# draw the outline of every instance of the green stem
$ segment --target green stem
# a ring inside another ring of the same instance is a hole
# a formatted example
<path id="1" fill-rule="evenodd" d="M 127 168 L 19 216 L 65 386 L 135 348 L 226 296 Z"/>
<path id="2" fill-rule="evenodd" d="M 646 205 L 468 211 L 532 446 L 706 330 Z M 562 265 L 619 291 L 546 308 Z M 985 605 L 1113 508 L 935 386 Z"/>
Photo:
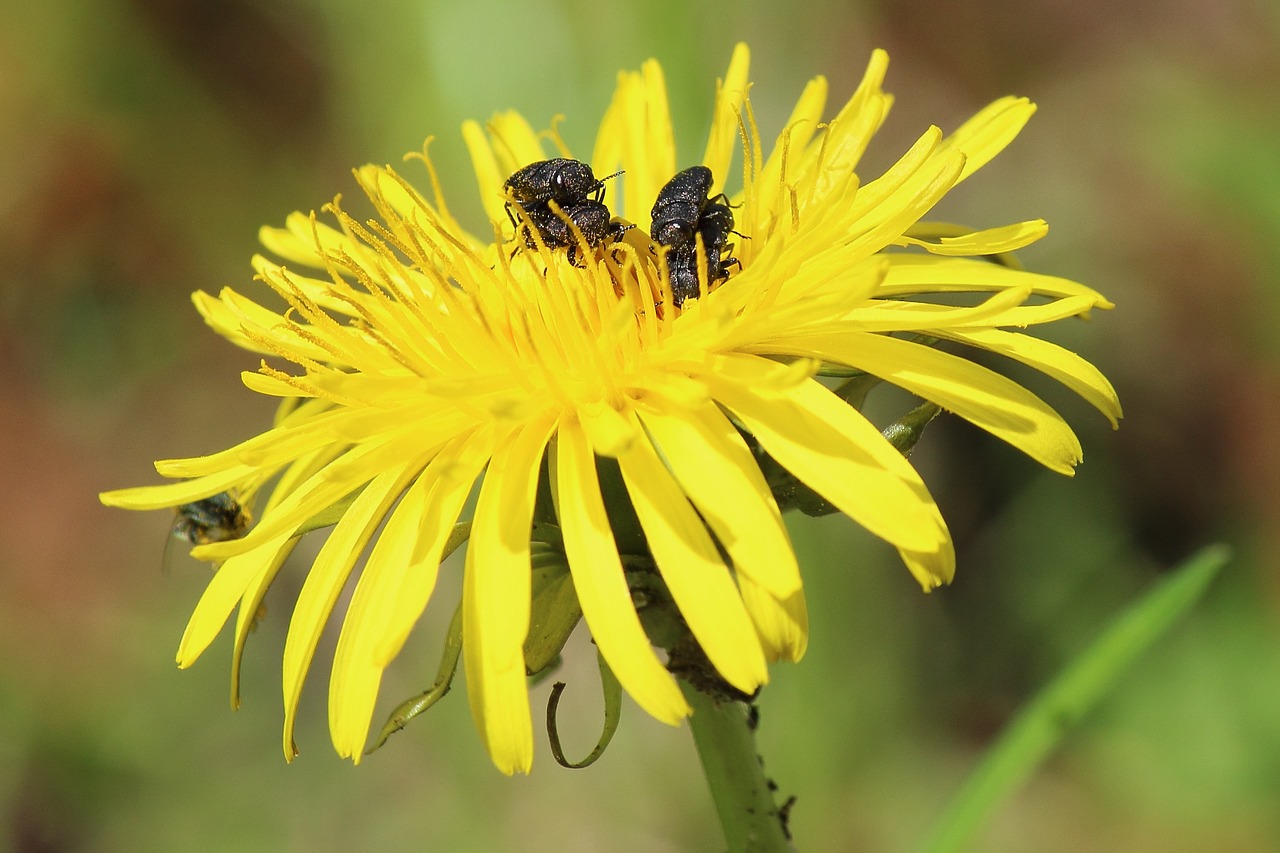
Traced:
<path id="1" fill-rule="evenodd" d="M 681 686 L 693 710 L 690 726 L 730 853 L 793 853 L 779 809 L 774 801 L 771 784 L 764 774 L 763 764 L 757 752 L 754 733 L 748 721 L 748 708 L 740 702 L 728 701 L 719 704 L 682 680 Z"/>

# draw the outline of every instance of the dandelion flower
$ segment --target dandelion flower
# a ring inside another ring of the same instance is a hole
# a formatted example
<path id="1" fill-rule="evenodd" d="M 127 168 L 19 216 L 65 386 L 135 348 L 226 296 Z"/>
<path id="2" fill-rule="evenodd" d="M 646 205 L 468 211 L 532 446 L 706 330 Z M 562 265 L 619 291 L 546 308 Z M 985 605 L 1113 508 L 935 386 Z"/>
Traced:
<path id="1" fill-rule="evenodd" d="M 824 125 L 826 82 L 813 79 L 767 154 L 747 97 L 748 51 L 739 45 L 715 94 L 712 127 L 701 162 L 713 175 L 712 195 L 728 192 L 737 262 L 718 276 L 707 275 L 707 247 L 700 237 L 698 295 L 675 304 L 662 252 L 648 242 L 651 205 L 678 170 L 663 74 L 655 61 L 620 76 L 589 161 L 597 174 L 623 171 L 610 186 L 626 233 L 593 248 L 572 225 L 578 258 L 541 240 L 518 241 L 505 182 L 516 170 L 567 150 L 512 112 L 463 127 L 492 233 L 469 233 L 450 213 L 425 148 L 429 198 L 389 167 L 364 166 L 355 173 L 378 218 L 357 222 L 336 199 L 323 216 L 296 213 L 260 237 L 277 261 L 255 256 L 255 271 L 288 305 L 277 311 L 230 289 L 193 295 L 196 306 L 215 331 L 242 347 L 288 364 L 243 375 L 249 389 L 285 400 L 274 427 L 218 454 L 156 463 L 160 474 L 180 482 L 104 493 L 104 503 L 134 509 L 172 508 L 223 493 L 269 493 L 255 527 L 241 538 L 198 545 L 195 556 L 220 563 L 182 638 L 177 661 L 186 668 L 206 649 L 238 605 L 234 671 L 262 597 L 302 532 L 333 524 L 294 605 L 283 656 L 285 755 L 292 758 L 294 714 L 320 635 L 361 556 L 368 552 L 345 614 L 329 683 L 330 730 L 338 753 L 358 760 L 364 748 L 382 674 L 403 647 L 432 596 L 442 556 L 475 488 L 462 591 L 463 656 L 469 700 L 483 743 L 502 772 L 529 772 L 534 744 L 523 647 L 531 625 L 531 532 L 539 488 L 548 489 L 578 605 L 592 638 L 625 690 L 652 716 L 675 725 L 690 711 L 679 687 L 647 636 L 629 587 L 604 471 L 617 472 L 647 549 L 688 630 L 724 683 L 748 695 L 768 680 L 767 663 L 803 655 L 808 631 L 800 573 L 777 502 L 759 464 L 763 455 L 894 548 L 926 591 L 952 579 L 955 557 L 946 525 L 919 474 L 879 430 L 821 380 L 832 368 L 859 371 L 907 390 L 985 429 L 1056 472 L 1071 473 L 1081 446 L 1059 414 L 1019 384 L 935 345 L 942 340 L 1008 356 L 1058 379 L 1116 422 L 1120 407 L 1107 379 L 1079 356 L 1016 330 L 1111 306 L 1100 294 L 1077 283 L 991 263 L 983 258 L 1022 248 L 1046 234 L 1045 222 L 1030 221 L 967 233 L 922 222 L 937 202 L 1011 142 L 1035 110 L 1025 98 L 998 99 L 949 136 L 932 127 L 882 176 L 860 181 L 858 162 L 892 102 L 881 88 L 888 57 L 877 51 L 852 99 Z"/>

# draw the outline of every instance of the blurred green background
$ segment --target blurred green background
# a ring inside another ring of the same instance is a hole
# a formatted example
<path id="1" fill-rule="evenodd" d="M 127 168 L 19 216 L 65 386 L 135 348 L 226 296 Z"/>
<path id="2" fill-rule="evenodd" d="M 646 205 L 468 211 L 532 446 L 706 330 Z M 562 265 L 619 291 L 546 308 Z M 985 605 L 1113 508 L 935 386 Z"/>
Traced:
<path id="1" fill-rule="evenodd" d="M 207 574 L 192 561 L 160 571 L 170 517 L 100 508 L 98 490 L 154 482 L 152 459 L 212 452 L 261 429 L 272 409 L 238 382 L 258 361 L 208 333 L 189 303 L 190 291 L 232 285 L 248 289 L 258 226 L 357 192 L 348 169 L 366 161 L 397 163 L 430 133 L 451 206 L 476 230 L 484 227 L 458 124 L 513 106 L 542 128 L 559 112 L 570 147 L 586 152 L 619 70 L 657 56 L 669 80 L 683 165 L 700 155 L 714 84 L 738 39 L 751 43 L 756 114 L 771 138 L 809 76 L 826 74 L 836 106 L 854 89 L 872 47 L 888 48 L 895 107 L 864 172 L 890 162 L 931 122 L 949 129 L 1003 93 L 1030 95 L 1041 110 L 1013 147 L 948 200 L 939 217 L 985 227 L 1041 215 L 1054 230 L 1022 256 L 1029 267 L 1096 285 L 1119 309 L 1047 332 L 1097 362 L 1117 384 L 1127 415 L 1120 432 L 1055 384 L 1000 364 L 1056 404 L 1080 431 L 1088 459 L 1073 481 L 1046 473 L 1011 449 L 953 419 L 932 426 L 916 456 L 956 535 L 960 568 L 954 586 L 924 597 L 889 549 L 842 518 L 792 520 L 813 609 L 811 650 L 800 666 L 778 666 L 761 702 L 761 748 L 783 795 L 798 796 L 790 824 L 802 851 L 911 850 L 1008 716 L 1171 564 L 1208 541 L 1230 541 L 1238 556 L 1198 611 L 1157 648 L 984 831 L 976 850 L 1272 851 L 1280 848 L 1280 526 L 1280 337 L 1276 333 L 1280 255 L 1280 6 L 1247 0 L 851 3 L 617 4 L 578 0 L 427 2 L 72 1 L 10 5 L 0 37 L 0 607 L 0 844 L 14 851 L 190 850 L 713 851 L 721 842 L 687 731 L 660 726 L 628 702 L 614 747 L 590 770 L 560 770 L 541 740 L 532 778 L 502 778 L 484 756 L 460 689 L 356 769 L 336 759 L 327 741 L 324 650 L 303 701 L 299 760 L 286 767 L 279 743 L 279 655 L 302 564 L 277 586 L 248 653 L 244 709 L 228 711 L 226 637 L 190 672 L 177 672 L 172 653 Z M 600 711 L 590 646 L 575 636 L 562 719 L 571 755 L 594 743 Z M 431 682 L 444 617 L 434 611 L 384 683 L 383 710 Z"/>

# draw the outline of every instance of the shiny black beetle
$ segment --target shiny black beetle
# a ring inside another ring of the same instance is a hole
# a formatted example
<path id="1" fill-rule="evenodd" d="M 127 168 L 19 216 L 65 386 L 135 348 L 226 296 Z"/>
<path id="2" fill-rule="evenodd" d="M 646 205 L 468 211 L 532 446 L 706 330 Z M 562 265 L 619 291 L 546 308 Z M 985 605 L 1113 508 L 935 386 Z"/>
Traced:
<path id="1" fill-rule="evenodd" d="M 678 308 L 685 300 L 699 296 L 699 270 L 696 238 L 701 237 L 706 257 L 705 278 L 708 286 L 728 278 L 727 266 L 739 263 L 737 259 L 723 256 L 733 248 L 728 243 L 728 238 L 734 227 L 734 218 L 724 193 L 709 198 L 714 176 L 706 166 L 694 166 L 675 175 L 659 192 L 651 212 L 651 236 L 656 243 L 667 248 L 666 259 L 674 303 Z"/>
<path id="2" fill-rule="evenodd" d="M 610 237 L 615 237 L 625 229 L 613 223 L 611 213 L 603 202 L 605 181 L 618 173 L 597 180 L 589 164 L 567 158 L 556 158 L 533 163 L 513 173 L 503 185 L 508 199 L 506 210 L 517 234 L 528 248 L 537 248 L 537 241 L 533 229 L 549 249 L 567 248 L 570 262 L 577 264 L 579 247 L 569 221 L 577 227 L 588 247 L 595 248 Z M 523 212 L 525 221 L 520 221 L 513 209 L 513 205 Z M 552 201 L 560 210 L 559 214 L 551 205 Z"/>
<path id="3" fill-rule="evenodd" d="M 527 209 L 530 204 L 544 203 L 553 199 L 563 207 L 584 201 L 594 194 L 594 201 L 603 201 L 604 181 L 596 178 L 590 166 L 580 161 L 566 158 L 554 158 L 533 163 L 522 168 L 511 175 L 504 184 L 504 189 L 510 199 Z"/>

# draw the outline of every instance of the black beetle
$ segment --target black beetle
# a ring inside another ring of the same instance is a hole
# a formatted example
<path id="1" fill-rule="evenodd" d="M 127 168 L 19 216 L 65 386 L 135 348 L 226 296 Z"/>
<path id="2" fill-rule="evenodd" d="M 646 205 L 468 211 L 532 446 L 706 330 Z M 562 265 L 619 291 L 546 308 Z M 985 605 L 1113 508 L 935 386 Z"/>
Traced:
<path id="1" fill-rule="evenodd" d="M 667 248 L 666 259 L 674 304 L 678 307 L 687 299 L 699 296 L 699 271 L 697 261 L 697 236 L 701 237 L 706 257 L 706 279 L 708 286 L 728 278 L 727 266 L 741 263 L 734 257 L 725 258 L 724 253 L 733 249 L 728 243 L 728 235 L 734 231 L 734 217 L 724 194 L 708 198 L 713 181 L 712 171 L 704 166 L 694 166 L 677 174 L 660 190 L 651 212 L 651 236 L 656 243 Z"/>
<path id="2" fill-rule="evenodd" d="M 588 164 L 568 158 L 556 158 L 533 163 L 513 173 L 503 185 L 508 199 L 506 207 L 508 216 L 527 248 L 535 248 L 538 242 L 528 224 L 535 227 L 543 243 L 550 249 L 567 248 L 570 262 L 578 264 L 578 243 L 566 219 L 572 221 L 589 247 L 594 248 L 611 236 L 617 237 L 621 229 L 611 223 L 611 215 L 604 202 L 604 181 L 620 173 L 598 180 Z M 519 208 L 527 222 L 520 222 L 512 210 L 513 204 Z M 560 215 L 550 207 L 551 200 L 561 208 Z"/>
<path id="3" fill-rule="evenodd" d="M 668 250 L 666 258 L 674 306 L 680 307 L 686 299 L 698 297 L 700 292 L 697 244 L 695 240 L 680 247 Z M 724 252 L 733 248 L 724 246 L 728 231 L 721 230 L 713 223 L 711 228 L 701 227 L 698 232 L 701 236 L 706 256 L 706 280 L 708 285 L 728 279 L 728 266 L 736 265 L 741 267 L 740 261 L 734 257 L 723 258 Z"/>
<path id="4" fill-rule="evenodd" d="M 548 204 L 536 205 L 525 210 L 529 221 L 537 230 L 547 248 L 567 247 L 569 262 L 578 266 L 578 243 L 566 219 L 572 221 L 589 247 L 599 246 L 612 232 L 610 210 L 602 203 L 591 199 L 562 209 L 562 214 L 557 214 Z M 517 227 L 518 234 L 522 234 L 526 247 L 537 248 L 537 241 L 526 223 Z"/>
<path id="5" fill-rule="evenodd" d="M 713 182 L 712 170 L 704 166 L 694 166 L 675 175 L 659 192 L 651 211 L 651 237 L 661 245 L 677 249 L 693 240 L 704 207 L 709 203 L 708 195 Z"/>
<path id="6" fill-rule="evenodd" d="M 508 196 L 527 210 L 530 204 L 544 203 L 553 199 L 563 206 L 585 200 L 594 193 L 596 202 L 603 201 L 604 181 L 596 178 L 590 166 L 580 161 L 566 158 L 555 158 L 530 164 L 514 172 L 503 185 Z"/>

